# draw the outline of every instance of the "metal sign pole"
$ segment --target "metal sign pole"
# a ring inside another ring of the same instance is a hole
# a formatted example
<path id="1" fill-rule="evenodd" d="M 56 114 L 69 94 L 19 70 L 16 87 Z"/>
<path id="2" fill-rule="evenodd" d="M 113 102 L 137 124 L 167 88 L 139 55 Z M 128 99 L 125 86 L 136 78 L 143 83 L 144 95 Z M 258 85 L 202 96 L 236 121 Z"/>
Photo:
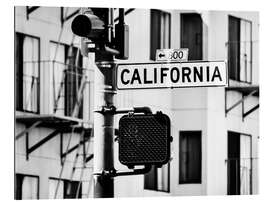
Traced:
<path id="1" fill-rule="evenodd" d="M 113 98 L 115 91 L 109 88 L 109 84 L 106 84 L 107 78 L 112 78 L 112 69 L 107 70 L 109 69 L 101 63 L 96 65 L 98 67 L 95 71 L 95 94 L 94 98 L 95 102 L 95 108 L 101 110 L 101 112 L 94 112 L 94 197 L 113 197 L 114 193 L 114 189 L 113 178 L 109 176 L 106 176 L 106 173 L 114 169 L 114 161 L 113 156 L 114 152 L 113 148 L 114 136 L 114 124 L 113 122 L 114 118 L 113 114 L 107 113 L 102 113 L 102 109 L 106 108 L 110 108 L 113 104 Z"/>
<path id="2" fill-rule="evenodd" d="M 95 69 L 94 88 L 94 103 L 95 107 L 94 118 L 94 198 L 114 197 L 114 182 L 113 177 L 107 175 L 110 171 L 114 169 L 114 146 L 113 148 L 114 140 L 114 115 L 104 110 L 109 109 L 113 106 L 113 98 L 116 93 L 113 82 L 114 73 L 113 68 L 114 70 L 113 55 L 111 54 L 105 54 L 97 53 L 95 57 L 95 61 L 97 66 Z M 108 22 L 110 22 L 110 12 L 108 8 Z"/>

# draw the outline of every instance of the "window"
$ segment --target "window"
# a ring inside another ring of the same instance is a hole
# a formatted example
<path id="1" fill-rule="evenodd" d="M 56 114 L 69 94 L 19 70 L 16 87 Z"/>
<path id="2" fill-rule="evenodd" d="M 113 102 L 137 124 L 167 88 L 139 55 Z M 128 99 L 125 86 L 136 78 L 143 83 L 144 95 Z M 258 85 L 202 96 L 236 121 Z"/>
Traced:
<path id="1" fill-rule="evenodd" d="M 37 176 L 28 175 L 20 174 L 16 174 L 15 177 L 15 198 L 16 200 L 31 199 L 39 199 L 39 177 Z"/>
<path id="2" fill-rule="evenodd" d="M 65 180 L 64 179 L 60 180 L 55 178 L 49 178 L 49 199 L 54 199 L 56 191 L 56 189 L 58 186 L 56 199 L 71 199 L 76 198 L 77 189 L 78 191 L 78 196 L 77 198 L 81 198 L 82 196 L 82 184 L 79 189 L 79 181 L 75 181 Z"/>
<path id="3" fill-rule="evenodd" d="M 16 110 L 30 112 L 35 113 L 39 113 L 39 39 L 31 36 L 27 36 L 21 33 L 16 33 L 15 42 L 15 56 L 16 86 Z"/>
<path id="4" fill-rule="evenodd" d="M 54 110 L 56 114 L 68 116 L 72 116 L 75 105 L 77 101 L 77 94 L 80 88 L 81 83 L 83 74 L 82 63 L 82 57 L 78 48 L 62 44 L 58 44 L 51 41 L 50 46 L 51 59 L 52 79 L 54 92 L 53 90 L 52 93 L 51 98 L 53 98 Z M 78 113 L 76 117 L 82 118 L 83 114 L 83 107 L 82 101 Z M 58 52 L 55 54 L 56 50 Z"/>
<path id="5" fill-rule="evenodd" d="M 159 191 L 166 192 L 170 192 L 170 165 L 169 163 L 165 165 L 164 165 L 160 168 L 158 168 L 155 166 L 152 167 L 151 171 L 144 176 L 144 189 Z"/>
<path id="6" fill-rule="evenodd" d="M 83 75 L 82 64 L 82 57 L 78 48 L 74 47 L 71 48 L 68 46 L 65 47 L 66 51 L 66 61 L 67 65 L 65 85 L 65 115 L 68 116 L 72 116 L 74 108 L 76 104 L 77 100 L 77 94 L 79 90 L 82 80 Z M 82 101 L 80 107 L 77 117 L 82 118 L 82 110 L 83 108 Z"/>
<path id="7" fill-rule="evenodd" d="M 179 182 L 180 184 L 189 183 L 201 183 L 201 131 L 181 131 L 180 133 L 179 146 Z"/>
<path id="8" fill-rule="evenodd" d="M 251 35 L 252 27 L 251 22 L 238 18 L 229 15 L 229 30 L 228 53 L 229 76 L 229 78 L 237 81 L 251 83 L 252 78 L 251 74 L 252 68 L 252 39 Z"/>
<path id="9" fill-rule="evenodd" d="M 158 10 L 151 9 L 151 23 L 150 40 L 150 58 L 151 60 L 155 60 L 156 55 L 156 51 L 157 49 L 161 49 L 170 48 L 170 36 L 171 30 L 170 32 L 171 22 L 171 17 L 170 13 L 165 12 Z"/>
<path id="10" fill-rule="evenodd" d="M 227 166 L 227 173 L 228 195 L 239 195 L 246 194 L 244 195 L 252 194 L 252 162 L 251 153 L 252 149 L 251 140 L 251 135 L 243 134 L 236 132 L 228 131 L 228 147 L 227 145 L 228 159 L 226 160 Z"/>
<path id="11" fill-rule="evenodd" d="M 201 15 L 197 13 L 182 13 L 181 16 L 181 47 L 184 48 L 188 48 L 189 50 L 189 54 L 188 59 L 191 60 L 202 60 L 203 56 L 203 44 L 202 33 L 203 35 L 202 22 Z"/>

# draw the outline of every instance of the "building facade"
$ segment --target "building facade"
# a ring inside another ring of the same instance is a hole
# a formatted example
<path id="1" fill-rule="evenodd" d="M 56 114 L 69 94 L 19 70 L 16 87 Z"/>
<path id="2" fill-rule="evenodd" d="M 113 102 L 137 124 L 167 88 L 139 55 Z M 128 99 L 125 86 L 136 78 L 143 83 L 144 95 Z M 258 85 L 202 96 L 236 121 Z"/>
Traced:
<path id="1" fill-rule="evenodd" d="M 145 63 L 155 61 L 156 49 L 171 48 L 189 48 L 189 60 L 202 60 L 206 61 L 223 60 L 227 62 L 229 83 L 227 87 L 209 87 L 131 90 L 118 90 L 115 99 L 116 107 L 128 107 L 149 106 L 153 112 L 160 111 L 170 116 L 171 121 L 172 149 L 170 162 L 161 168 L 154 168 L 146 175 L 115 177 L 115 197 L 133 197 L 160 195 L 168 196 L 197 195 L 258 194 L 258 188 L 259 92 L 259 79 L 258 42 L 259 20 L 258 13 L 250 12 L 138 9 L 126 9 L 125 23 L 129 26 L 129 59 L 124 61 L 120 60 L 116 62 Z M 79 12 L 78 8 L 28 7 L 15 7 L 15 56 L 16 106 L 15 153 L 15 199 L 84 198 L 93 196 L 92 170 L 93 166 L 93 122 L 94 96 L 93 89 L 95 64 L 92 59 L 82 56 L 80 49 L 80 39 L 73 36 L 70 26 L 73 16 Z M 115 141 L 115 169 L 120 170 L 127 170 L 126 166 L 121 165 L 118 160 L 118 143 Z M 115 125 L 117 130 L 120 116 L 116 116 Z M 118 18 L 118 9 L 115 9 L 115 18 Z"/>

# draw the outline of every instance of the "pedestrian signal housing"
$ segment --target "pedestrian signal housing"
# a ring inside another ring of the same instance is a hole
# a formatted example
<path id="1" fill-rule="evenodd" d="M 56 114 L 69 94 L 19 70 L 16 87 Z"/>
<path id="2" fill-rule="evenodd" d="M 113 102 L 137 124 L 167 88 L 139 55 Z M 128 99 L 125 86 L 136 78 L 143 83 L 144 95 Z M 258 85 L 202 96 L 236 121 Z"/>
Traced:
<path id="1" fill-rule="evenodd" d="M 136 114 L 132 116 L 126 115 L 121 118 L 119 122 L 119 161 L 123 164 L 132 167 L 136 165 L 156 165 L 160 166 L 167 163 L 170 158 L 170 144 L 171 140 L 170 131 L 170 120 L 168 116 L 161 113 L 155 114 L 148 114 L 144 115 Z"/>

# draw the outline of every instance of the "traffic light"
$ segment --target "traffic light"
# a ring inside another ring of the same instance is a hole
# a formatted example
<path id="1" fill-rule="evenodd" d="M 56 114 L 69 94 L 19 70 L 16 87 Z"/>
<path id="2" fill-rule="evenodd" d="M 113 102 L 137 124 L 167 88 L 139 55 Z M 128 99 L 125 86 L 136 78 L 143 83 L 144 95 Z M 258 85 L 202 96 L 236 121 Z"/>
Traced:
<path id="1" fill-rule="evenodd" d="M 124 9 L 119 9 L 119 21 L 114 28 L 114 23 L 112 18 L 113 14 L 113 9 L 107 8 L 93 8 L 86 10 L 81 14 L 76 16 L 73 20 L 71 26 L 72 32 L 78 36 L 82 37 L 81 41 L 81 45 L 82 49 L 87 50 L 85 41 L 88 39 L 97 44 L 98 44 L 100 53 L 103 52 L 102 54 L 110 54 L 114 55 L 118 59 L 128 59 L 129 51 L 129 27 L 124 22 Z M 83 50 L 82 52 L 86 57 L 87 55 Z M 112 33 L 114 29 L 114 34 Z"/>
<path id="2" fill-rule="evenodd" d="M 90 39 L 95 42 L 104 40 L 104 35 L 106 31 L 106 29 L 104 19 L 102 19 L 94 14 L 92 11 L 93 10 L 88 10 L 81 14 L 76 16 L 73 20 L 71 26 L 72 32 L 77 35 L 81 37 L 84 37 Z"/>
<path id="3" fill-rule="evenodd" d="M 135 114 L 132 116 L 126 115 L 121 118 L 119 122 L 119 160 L 122 164 L 126 165 L 131 168 L 136 165 L 155 165 L 160 166 L 167 163 L 170 158 L 170 144 L 171 140 L 170 131 L 170 120 L 168 116 L 161 113 L 151 114 L 145 115 L 139 114 Z"/>

